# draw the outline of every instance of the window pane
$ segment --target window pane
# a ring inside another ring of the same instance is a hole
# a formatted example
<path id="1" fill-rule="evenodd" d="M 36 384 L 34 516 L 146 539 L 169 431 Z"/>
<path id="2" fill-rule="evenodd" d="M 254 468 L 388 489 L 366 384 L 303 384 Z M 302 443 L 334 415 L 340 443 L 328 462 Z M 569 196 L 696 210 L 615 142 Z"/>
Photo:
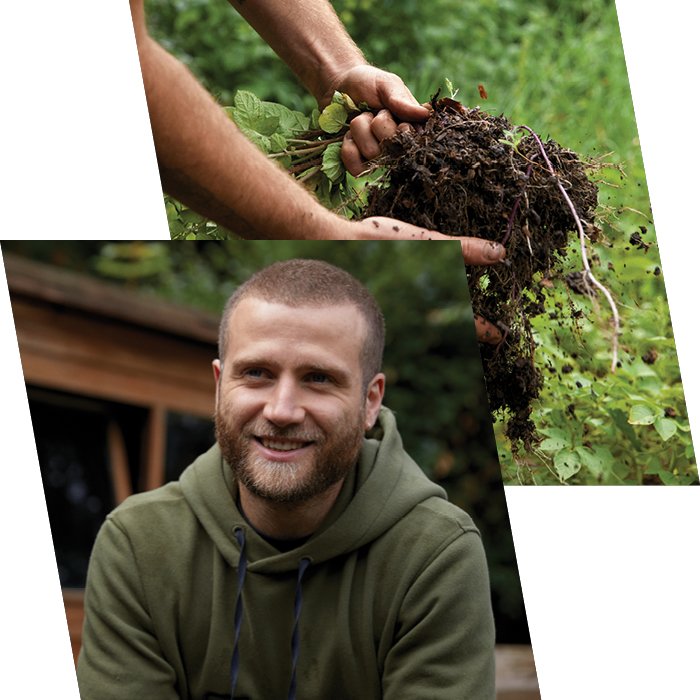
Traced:
<path id="1" fill-rule="evenodd" d="M 170 481 L 177 480 L 184 469 L 201 454 L 209 449 L 215 442 L 213 420 L 174 412 L 169 412 L 167 416 L 167 438 L 165 480 Z"/>
<path id="2" fill-rule="evenodd" d="M 115 493 L 109 454 L 108 427 L 110 420 L 118 425 L 124 440 L 129 468 L 130 493 L 134 491 L 133 484 L 138 482 L 140 454 L 146 409 L 91 399 L 61 392 L 28 387 L 29 404 L 60 581 L 63 588 L 84 587 L 90 553 L 98 530 L 107 515 L 116 505 Z"/>

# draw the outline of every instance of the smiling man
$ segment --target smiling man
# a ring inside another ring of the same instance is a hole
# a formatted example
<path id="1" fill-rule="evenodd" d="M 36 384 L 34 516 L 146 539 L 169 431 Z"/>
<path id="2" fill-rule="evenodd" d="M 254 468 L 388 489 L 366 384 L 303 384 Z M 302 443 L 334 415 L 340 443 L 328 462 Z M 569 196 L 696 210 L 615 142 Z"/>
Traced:
<path id="1" fill-rule="evenodd" d="M 219 357 L 213 364 L 216 387 L 216 445 L 194 462 L 176 483 L 129 499 L 109 516 L 98 537 L 91 562 L 85 599 L 86 619 L 78 673 L 82 700 L 251 698 L 368 699 L 375 698 L 494 699 L 494 630 L 487 571 L 479 533 L 468 515 L 446 501 L 444 491 L 430 481 L 404 451 L 392 413 L 382 406 L 385 380 L 380 368 L 385 334 L 382 314 L 369 292 L 347 272 L 316 260 L 291 260 L 266 267 L 238 289 L 226 304 L 220 328 Z"/>

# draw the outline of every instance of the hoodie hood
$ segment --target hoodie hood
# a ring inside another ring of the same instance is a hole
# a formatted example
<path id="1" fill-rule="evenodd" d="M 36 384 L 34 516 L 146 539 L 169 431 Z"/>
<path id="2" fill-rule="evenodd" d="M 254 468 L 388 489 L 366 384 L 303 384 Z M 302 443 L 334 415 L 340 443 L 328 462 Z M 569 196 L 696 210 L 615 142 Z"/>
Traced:
<path id="1" fill-rule="evenodd" d="M 348 476 L 335 503 L 323 524 L 304 544 L 290 551 L 281 553 L 256 533 L 243 517 L 236 505 L 237 485 L 216 444 L 182 473 L 180 483 L 184 496 L 196 517 L 226 561 L 234 568 L 238 565 L 240 554 L 237 531 L 244 530 L 248 571 L 269 574 L 297 571 L 301 560 L 306 558 L 314 565 L 360 548 L 379 537 L 421 502 L 434 497 L 446 499 L 445 490 L 430 481 L 404 450 L 393 414 L 383 406 L 379 416 L 380 438 L 364 440 L 357 466 Z"/>

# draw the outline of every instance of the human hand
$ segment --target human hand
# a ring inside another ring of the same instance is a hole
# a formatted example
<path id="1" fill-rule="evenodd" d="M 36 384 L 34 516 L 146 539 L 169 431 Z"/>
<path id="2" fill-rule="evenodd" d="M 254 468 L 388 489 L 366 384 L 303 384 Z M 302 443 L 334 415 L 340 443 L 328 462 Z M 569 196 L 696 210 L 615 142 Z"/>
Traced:
<path id="1" fill-rule="evenodd" d="M 460 237 L 450 236 L 386 217 L 371 217 L 366 219 L 349 223 L 352 228 L 350 236 L 356 240 L 459 240 L 465 265 L 493 265 L 503 260 L 505 256 L 505 249 L 501 244 L 491 241 L 474 237 Z M 490 344 L 498 344 L 502 339 L 502 333 L 496 326 L 479 316 L 475 316 L 476 332 L 478 341 Z"/>
<path id="2" fill-rule="evenodd" d="M 352 120 L 341 149 L 341 157 L 348 171 L 353 175 L 358 175 L 366 169 L 366 161 L 375 158 L 380 154 L 380 142 L 392 137 L 398 129 L 410 128 L 410 123 L 424 122 L 430 114 L 430 110 L 418 102 L 399 76 L 368 65 L 358 65 L 350 69 L 335 81 L 334 88 L 347 94 L 357 103 L 365 102 L 374 112 L 363 112 Z"/>

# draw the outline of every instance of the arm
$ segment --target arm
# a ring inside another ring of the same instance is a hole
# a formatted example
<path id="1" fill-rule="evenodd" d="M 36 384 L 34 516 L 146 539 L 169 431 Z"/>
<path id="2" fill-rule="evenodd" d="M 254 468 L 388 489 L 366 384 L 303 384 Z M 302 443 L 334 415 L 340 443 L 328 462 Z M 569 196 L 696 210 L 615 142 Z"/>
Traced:
<path id="1" fill-rule="evenodd" d="M 185 66 L 160 47 L 147 33 L 142 0 L 131 0 L 132 16 L 163 189 L 202 214 L 248 238 L 352 240 L 418 239 L 452 239 L 441 234 L 383 217 L 351 222 L 330 212 L 299 184 L 268 159 L 247 140 Z M 491 264 L 503 258 L 504 251 L 477 239 L 462 239 L 466 263 L 471 264 Z M 269 2 L 256 1 L 254 5 L 268 6 Z"/>
<path id="2" fill-rule="evenodd" d="M 231 4 L 290 67 L 322 107 L 329 103 L 335 90 L 343 91 L 358 101 L 366 101 L 373 110 L 385 107 L 405 121 L 424 121 L 430 112 L 415 100 L 398 76 L 378 69 L 368 64 L 359 48 L 355 45 L 328 0 L 297 0 L 293 2 L 280 0 L 228 0 Z"/>
<path id="3" fill-rule="evenodd" d="M 142 0 L 131 0 L 132 14 L 158 163 L 164 190 L 205 216 L 248 238 L 351 238 L 350 232 L 343 236 L 342 220 L 325 209 L 300 185 L 269 160 L 246 138 L 183 64 L 162 49 L 147 33 Z"/>
<path id="4" fill-rule="evenodd" d="M 152 628 L 151 619 L 145 605 L 137 568 L 128 538 L 113 521 L 107 520 L 98 534 L 91 559 L 85 596 L 85 618 L 82 646 L 77 669 L 81 700 L 133 700 L 137 698 L 156 698 L 160 700 L 179 700 L 180 695 L 176 690 L 176 672 L 163 656 Z"/>
<path id="5" fill-rule="evenodd" d="M 398 127 L 397 122 L 423 122 L 429 117 L 429 110 L 418 102 L 398 76 L 369 65 L 344 28 L 331 5 L 325 0 L 300 0 L 296 2 L 282 2 L 278 0 L 228 0 L 232 5 L 290 67 L 322 107 L 329 103 L 335 90 L 347 93 L 357 102 L 366 102 L 377 114 L 366 112 L 352 120 L 351 129 L 343 143 L 341 154 L 344 162 L 351 174 L 357 175 L 367 168 L 366 160 L 379 156 L 379 143 L 394 134 Z"/>
<path id="6" fill-rule="evenodd" d="M 327 210 L 313 196 L 250 143 L 185 66 L 169 54 L 148 35 L 142 0 L 131 0 L 131 11 L 163 189 L 199 213 L 247 238 L 259 239 L 372 240 L 400 240 L 454 239 L 441 234 L 381 216 L 360 221 L 349 221 Z M 324 51 L 308 35 L 298 48 L 279 49 L 286 59 L 300 66 L 308 64 L 311 68 L 298 68 L 312 90 L 322 90 L 319 75 L 335 74 L 335 69 L 362 59 L 354 44 L 338 40 L 345 49 L 331 54 L 332 60 L 323 61 Z M 283 44 L 284 22 L 273 18 L 284 16 L 279 8 L 296 8 L 296 3 L 245 0 L 250 20 L 269 27 L 265 32 L 270 41 Z M 478 265 L 493 264 L 505 256 L 504 249 L 479 239 L 461 239 L 465 263 Z M 344 32 L 334 13 L 335 24 L 322 12 L 318 19 L 330 22 L 329 32 Z M 304 14 L 292 14 L 296 22 L 293 29 L 302 34 Z M 490 342 L 497 342 L 501 335 L 493 327 Z M 311 3 L 306 0 L 300 6 L 308 11 Z"/>
<path id="7" fill-rule="evenodd" d="M 448 544 L 420 574 L 402 602 L 395 643 L 387 656 L 382 680 L 384 700 L 397 700 L 408 697 L 418 700 L 495 700 L 495 635 L 486 562 L 480 537 L 476 531 L 466 531 Z"/>

